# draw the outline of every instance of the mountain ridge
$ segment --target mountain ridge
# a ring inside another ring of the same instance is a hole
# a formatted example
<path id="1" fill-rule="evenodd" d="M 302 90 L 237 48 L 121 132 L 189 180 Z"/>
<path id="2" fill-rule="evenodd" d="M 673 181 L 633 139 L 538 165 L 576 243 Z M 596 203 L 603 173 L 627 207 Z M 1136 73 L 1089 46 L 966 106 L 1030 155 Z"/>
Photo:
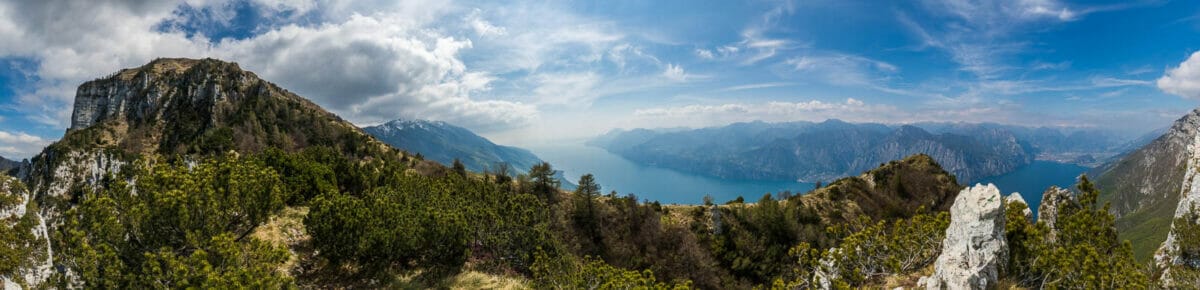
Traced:
<path id="1" fill-rule="evenodd" d="M 513 170 L 524 172 L 543 161 L 529 150 L 518 147 L 499 145 L 465 128 L 441 121 L 413 120 L 398 119 L 383 124 L 362 128 L 365 132 L 388 144 L 415 154 L 419 153 L 428 159 L 450 165 L 455 159 L 460 160 L 468 170 L 479 172 L 493 169 L 501 163 L 508 163 Z"/>
<path id="2" fill-rule="evenodd" d="M 1096 183 L 1103 190 L 1100 199 L 1113 205 L 1110 210 L 1117 218 L 1117 226 L 1123 238 L 1133 241 L 1136 255 L 1139 259 L 1147 259 L 1167 237 L 1174 212 L 1179 200 L 1187 163 L 1193 153 L 1188 149 L 1196 135 L 1200 133 L 1200 107 L 1177 119 L 1167 131 L 1149 143 L 1133 151 L 1094 170 L 1098 174 Z"/>

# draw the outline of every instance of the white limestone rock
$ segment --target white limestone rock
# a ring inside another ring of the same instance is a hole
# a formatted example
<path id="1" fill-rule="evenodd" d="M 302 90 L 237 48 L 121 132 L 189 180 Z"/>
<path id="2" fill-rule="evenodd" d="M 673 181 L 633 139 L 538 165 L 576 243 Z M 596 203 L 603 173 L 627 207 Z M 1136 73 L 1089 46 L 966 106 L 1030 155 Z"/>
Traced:
<path id="1" fill-rule="evenodd" d="M 1006 203 L 1012 203 L 1014 202 L 1022 204 L 1026 206 L 1026 208 L 1022 213 L 1028 218 L 1032 218 L 1032 211 L 1028 208 L 1028 204 L 1022 197 L 1019 192 L 1013 192 L 1005 198 Z"/>
<path id="2" fill-rule="evenodd" d="M 1176 208 L 1174 215 L 1175 219 L 1185 216 L 1192 210 L 1200 207 L 1200 178 L 1197 178 L 1200 173 L 1200 155 L 1195 154 L 1200 151 L 1200 135 L 1197 135 L 1188 149 L 1190 157 L 1187 163 L 1186 171 L 1180 192 L 1180 201 Z M 1164 285 L 1169 287 L 1173 284 L 1169 267 L 1173 265 L 1182 265 L 1195 268 L 1200 268 L 1200 260 L 1192 259 L 1186 259 L 1179 254 L 1179 248 L 1176 240 L 1175 225 L 1173 221 L 1171 231 L 1164 242 L 1157 251 L 1155 255 L 1155 260 L 1159 267 L 1164 269 L 1161 279 Z M 1192 223 L 1200 223 L 1200 221 L 1193 220 Z"/>
<path id="3" fill-rule="evenodd" d="M 950 211 L 951 219 L 943 244 L 942 252 L 935 263 L 935 272 L 930 276 L 921 278 L 918 284 L 929 289 L 987 289 L 995 286 L 1001 269 L 1006 264 L 1008 250 L 1004 234 L 1005 222 L 1005 212 L 1004 199 L 997 188 L 992 184 L 978 185 L 961 190 Z"/>
<path id="4" fill-rule="evenodd" d="M 1075 202 L 1074 197 L 1071 191 L 1056 186 L 1052 186 L 1043 193 L 1042 201 L 1039 206 L 1038 222 L 1044 222 L 1049 229 L 1047 238 L 1052 241 L 1056 239 L 1057 230 L 1056 223 L 1059 215 L 1058 211 L 1060 204 Z"/>

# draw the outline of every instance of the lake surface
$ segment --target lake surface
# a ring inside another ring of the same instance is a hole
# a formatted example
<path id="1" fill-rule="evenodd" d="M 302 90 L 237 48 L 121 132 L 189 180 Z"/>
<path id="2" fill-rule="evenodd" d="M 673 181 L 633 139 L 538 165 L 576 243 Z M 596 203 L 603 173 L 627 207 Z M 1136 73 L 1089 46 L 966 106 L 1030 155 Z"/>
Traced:
<path id="1" fill-rule="evenodd" d="M 581 174 L 593 173 L 604 194 L 615 189 L 620 195 L 633 194 L 644 200 L 656 200 L 664 203 L 701 204 L 706 194 L 713 196 L 716 202 L 721 203 L 742 196 L 749 202 L 757 201 L 764 193 L 776 193 L 786 190 L 801 194 L 812 189 L 815 184 L 787 181 L 729 180 L 657 167 L 637 164 L 605 150 L 577 143 L 526 146 L 542 159 L 550 163 L 558 170 L 562 170 L 567 180 L 577 181 Z M 993 183 L 1006 195 L 1012 192 L 1019 192 L 1028 203 L 1036 216 L 1038 204 L 1045 189 L 1052 185 L 1069 188 L 1073 187 L 1078 175 L 1086 171 L 1085 167 L 1048 161 L 1037 161 L 1004 175 L 986 178 L 977 183 Z"/>
<path id="2" fill-rule="evenodd" d="M 558 144 L 525 147 L 558 170 L 563 170 L 566 179 L 576 182 L 581 174 L 592 173 L 602 188 L 602 194 L 615 190 L 621 195 L 632 194 L 643 200 L 655 200 L 665 203 L 690 204 L 702 204 L 704 195 L 711 195 L 718 204 L 742 196 L 749 202 L 756 202 L 766 193 L 777 193 L 788 189 L 795 193 L 803 193 L 812 189 L 815 184 L 790 181 L 730 180 L 683 172 L 652 166 L 640 165 L 599 148 L 584 145 L 580 143 Z"/>
<path id="3" fill-rule="evenodd" d="M 1030 164 L 1007 174 L 993 177 L 985 178 L 977 183 L 993 183 L 999 188 L 1003 195 L 1007 195 L 1013 192 L 1019 192 L 1029 205 L 1035 217 L 1037 216 L 1037 208 L 1042 198 L 1044 191 L 1051 186 L 1056 186 L 1073 189 L 1079 175 L 1086 172 L 1088 168 L 1072 164 L 1067 164 L 1049 161 L 1035 161 Z"/>

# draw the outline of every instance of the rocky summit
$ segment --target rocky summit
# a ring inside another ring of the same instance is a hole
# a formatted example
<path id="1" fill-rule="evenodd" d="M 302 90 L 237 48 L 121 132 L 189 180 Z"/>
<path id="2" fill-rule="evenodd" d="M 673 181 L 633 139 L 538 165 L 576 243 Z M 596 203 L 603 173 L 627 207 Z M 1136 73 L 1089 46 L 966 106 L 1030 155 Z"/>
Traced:
<path id="1" fill-rule="evenodd" d="M 164 159 L 195 160 L 228 152 L 253 153 L 271 149 L 293 152 L 316 146 L 331 148 L 339 154 L 352 158 L 366 159 L 412 160 L 406 154 L 375 139 L 350 123 L 297 95 L 259 78 L 254 73 L 243 70 L 235 63 L 212 59 L 169 59 L 163 58 L 139 67 L 126 69 L 105 77 L 84 83 L 78 89 L 70 127 L 62 139 L 52 144 L 14 171 L 29 190 L 6 190 L 29 207 L 12 207 L 30 213 L 25 219 L 40 226 L 29 229 L 29 239 L 43 255 L 17 266 L 16 272 L 23 273 L 21 285 L 38 286 L 47 279 L 54 264 L 70 263 L 55 254 L 53 233 L 63 224 L 63 214 L 76 205 L 82 196 L 99 190 L 103 180 L 120 172 L 140 157 L 159 156 Z M 17 224 L 20 219 L 14 217 L 9 224 Z"/>
<path id="2" fill-rule="evenodd" d="M 1057 234 L 1056 225 L 1059 215 L 1059 209 L 1063 203 L 1068 203 L 1075 202 L 1074 197 L 1069 190 L 1060 188 L 1056 186 L 1052 186 L 1043 193 L 1043 197 L 1039 207 L 1039 214 L 1038 221 L 1045 224 L 1049 228 L 1048 239 L 1053 240 Z"/>
<path id="3" fill-rule="evenodd" d="M 985 289 L 994 288 L 1001 272 L 1007 260 L 1008 252 L 1005 236 L 1005 202 L 998 189 L 992 184 L 978 185 L 961 190 L 950 210 L 951 220 L 943 243 L 942 252 L 934 264 L 935 272 L 930 276 L 921 278 L 919 284 L 931 289 Z"/>

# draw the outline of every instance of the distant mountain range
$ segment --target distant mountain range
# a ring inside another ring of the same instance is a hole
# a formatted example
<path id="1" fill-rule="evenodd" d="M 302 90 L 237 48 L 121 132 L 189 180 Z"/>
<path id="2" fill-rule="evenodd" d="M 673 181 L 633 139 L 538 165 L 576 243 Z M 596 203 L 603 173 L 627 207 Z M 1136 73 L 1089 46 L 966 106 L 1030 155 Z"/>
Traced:
<path id="1" fill-rule="evenodd" d="M 770 180 L 828 181 L 845 176 L 853 175 L 888 161 L 919 153 L 928 154 L 964 183 L 1006 173 L 1039 159 L 1093 166 L 1118 154 L 1130 141 L 1117 134 L 1099 130 L 1044 128 L 1031 128 L 996 124 L 930 123 L 896 126 L 872 123 L 854 124 L 835 119 L 819 123 L 807 122 L 772 123 L 760 122 L 736 123 L 727 126 L 697 129 L 673 129 L 659 130 L 639 129 L 613 131 L 590 140 L 587 144 L 602 148 L 636 162 L 724 178 Z"/>
<path id="2" fill-rule="evenodd" d="M 0 156 L 0 174 L 7 172 L 12 169 L 19 167 L 22 163 L 19 161 L 10 160 Z"/>
<path id="3" fill-rule="evenodd" d="M 446 165 L 451 165 L 454 159 L 459 159 L 468 170 L 479 172 L 494 168 L 501 163 L 508 163 L 511 169 L 521 172 L 527 172 L 533 165 L 544 162 L 528 150 L 515 147 L 499 145 L 464 128 L 440 121 L 412 120 L 396 120 L 384 124 L 363 128 L 365 132 L 390 145 L 414 153 L 419 153 L 427 159 L 437 161 Z"/>

